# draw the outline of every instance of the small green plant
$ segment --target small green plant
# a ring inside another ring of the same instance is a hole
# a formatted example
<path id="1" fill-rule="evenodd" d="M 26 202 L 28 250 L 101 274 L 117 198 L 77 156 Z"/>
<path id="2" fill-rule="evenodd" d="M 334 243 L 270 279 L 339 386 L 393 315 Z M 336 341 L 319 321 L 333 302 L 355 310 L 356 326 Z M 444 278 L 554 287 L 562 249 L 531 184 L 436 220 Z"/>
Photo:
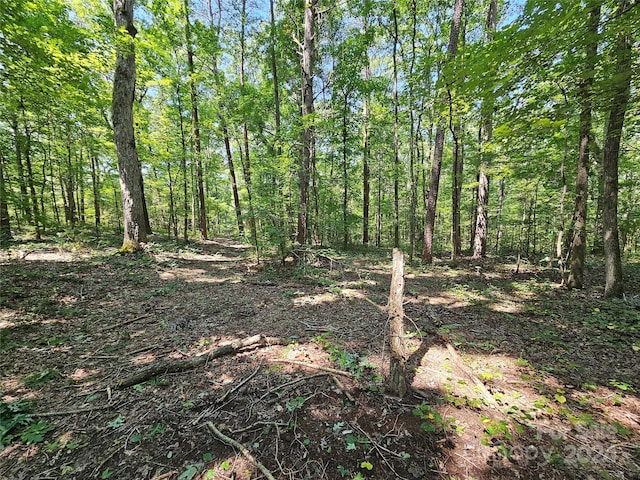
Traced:
<path id="1" fill-rule="evenodd" d="M 120 415 L 106 425 L 110 428 L 116 429 L 122 426 L 125 422 L 124 418 Z"/>
<path id="2" fill-rule="evenodd" d="M 412 413 L 425 421 L 421 425 L 422 429 L 428 432 L 436 432 L 439 428 L 443 430 L 449 430 L 449 425 L 442 417 L 440 413 L 436 409 L 431 406 L 423 403 L 422 405 L 414 409 Z"/>
<path id="3" fill-rule="evenodd" d="M 200 470 L 204 468 L 204 464 L 200 463 L 188 465 L 185 470 L 178 478 L 178 480 L 192 480 L 200 471 Z"/>
<path id="4" fill-rule="evenodd" d="M 62 377 L 61 373 L 55 368 L 53 369 L 47 370 L 28 376 L 24 381 L 25 386 L 29 388 L 34 388 L 42 386 L 51 381 Z"/>
<path id="5" fill-rule="evenodd" d="M 33 422 L 32 418 L 29 414 L 31 410 L 31 403 L 19 400 L 14 402 L 6 403 L 0 401 L 0 450 L 11 443 L 16 434 L 20 434 L 22 430 Z"/>
<path id="6" fill-rule="evenodd" d="M 296 410 L 297 409 L 301 408 L 305 401 L 304 397 L 299 396 L 291 400 L 286 403 L 286 407 L 287 411 L 292 412 Z"/>
<path id="7" fill-rule="evenodd" d="M 21 440 L 28 444 L 38 443 L 42 442 L 46 433 L 56 428 L 45 421 L 40 421 L 30 425 L 23 430 L 20 435 Z"/>

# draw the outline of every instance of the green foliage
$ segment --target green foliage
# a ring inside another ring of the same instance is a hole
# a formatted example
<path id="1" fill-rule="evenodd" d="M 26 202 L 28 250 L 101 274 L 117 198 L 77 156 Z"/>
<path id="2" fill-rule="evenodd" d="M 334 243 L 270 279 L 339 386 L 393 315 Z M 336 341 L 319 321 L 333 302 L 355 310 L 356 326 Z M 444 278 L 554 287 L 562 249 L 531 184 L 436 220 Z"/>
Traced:
<path id="1" fill-rule="evenodd" d="M 51 381 L 58 379 L 62 377 L 61 373 L 57 369 L 48 369 L 38 373 L 28 376 L 24 381 L 25 386 L 31 388 L 36 388 L 42 386 Z"/>
<path id="2" fill-rule="evenodd" d="M 29 414 L 32 409 L 32 403 L 20 400 L 8 403 L 0 400 L 0 449 L 2 449 L 10 443 L 16 435 L 21 435 L 26 428 L 33 423 L 33 418 Z"/>
<path id="3" fill-rule="evenodd" d="M 428 432 L 445 431 L 449 430 L 449 425 L 447 421 L 443 419 L 438 410 L 431 406 L 426 404 L 423 404 L 412 410 L 412 413 L 425 421 L 421 425 L 422 429 Z"/>

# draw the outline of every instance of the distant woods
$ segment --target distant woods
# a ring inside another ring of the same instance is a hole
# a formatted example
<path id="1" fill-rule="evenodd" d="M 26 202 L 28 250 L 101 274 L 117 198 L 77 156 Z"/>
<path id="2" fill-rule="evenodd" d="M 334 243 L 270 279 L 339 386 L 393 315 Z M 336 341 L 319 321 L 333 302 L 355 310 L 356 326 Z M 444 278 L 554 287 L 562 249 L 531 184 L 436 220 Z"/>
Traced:
<path id="1" fill-rule="evenodd" d="M 622 296 L 621 254 L 636 254 L 640 237 L 640 125 L 637 75 L 640 10 L 632 0 L 573 2 L 484 2 L 350 1 L 337 4 L 324 1 L 130 0 L 67 2 L 60 0 L 15 0 L 0 8 L 0 244 L 16 238 L 39 238 L 66 230 L 119 231 L 134 249 L 153 231 L 185 241 L 217 235 L 245 235 L 257 252 L 286 251 L 293 243 L 404 248 L 410 260 L 462 256 L 508 255 L 562 264 L 567 287 L 582 288 L 589 255 L 605 255 L 603 279 L 607 296 Z"/>

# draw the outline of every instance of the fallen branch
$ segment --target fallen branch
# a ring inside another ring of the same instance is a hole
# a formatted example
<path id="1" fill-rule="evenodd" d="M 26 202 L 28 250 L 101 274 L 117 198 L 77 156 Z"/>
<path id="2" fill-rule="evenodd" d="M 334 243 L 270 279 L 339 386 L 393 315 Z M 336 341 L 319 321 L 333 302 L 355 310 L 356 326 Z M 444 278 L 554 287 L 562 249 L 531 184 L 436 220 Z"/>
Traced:
<path id="1" fill-rule="evenodd" d="M 283 339 L 272 337 L 266 337 L 262 335 L 256 335 L 243 339 L 239 339 L 214 349 L 207 353 L 194 357 L 186 359 L 178 359 L 164 360 L 151 365 L 125 378 L 120 380 L 115 384 L 115 388 L 120 389 L 135 385 L 142 383 L 159 375 L 167 373 L 176 373 L 194 369 L 212 360 L 226 355 L 235 354 L 248 347 L 259 347 L 271 345 L 283 345 L 289 343 Z"/>
<path id="2" fill-rule="evenodd" d="M 250 461 L 255 464 L 258 469 L 263 473 L 268 480 L 275 480 L 275 478 L 267 468 L 253 456 L 245 446 L 233 439 L 225 435 L 217 429 L 215 425 L 211 422 L 207 422 L 207 426 L 210 431 L 220 440 L 224 443 L 237 449 Z"/>
<path id="3" fill-rule="evenodd" d="M 97 411 L 114 408 L 116 405 L 105 405 L 107 406 L 95 407 L 91 407 L 81 408 L 73 410 L 55 412 L 30 413 L 29 415 L 36 417 L 43 417 L 64 416 L 90 412 Z"/>
<path id="4" fill-rule="evenodd" d="M 327 367 L 322 366 L 299 361 L 283 359 L 269 359 L 270 362 L 277 363 L 287 363 L 302 366 L 309 368 L 323 371 L 335 374 L 344 376 L 353 377 L 352 373 Z"/>

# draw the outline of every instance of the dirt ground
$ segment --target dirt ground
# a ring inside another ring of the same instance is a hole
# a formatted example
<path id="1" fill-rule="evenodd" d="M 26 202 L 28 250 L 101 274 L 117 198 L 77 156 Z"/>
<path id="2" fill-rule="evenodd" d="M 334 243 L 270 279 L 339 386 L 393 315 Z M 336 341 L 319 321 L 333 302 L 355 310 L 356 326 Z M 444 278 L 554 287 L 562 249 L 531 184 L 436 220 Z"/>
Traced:
<path id="1" fill-rule="evenodd" d="M 558 288 L 559 272 L 544 265 L 524 265 L 514 274 L 513 265 L 496 259 L 443 261 L 427 266 L 409 263 L 406 268 L 405 306 L 411 390 L 404 399 L 385 393 L 384 380 L 388 366 L 386 305 L 390 281 L 391 257 L 319 250 L 310 253 L 303 263 L 256 262 L 247 246 L 226 238 L 183 246 L 164 241 L 148 245 L 148 253 L 121 257 L 113 245 L 93 246 L 22 243 L 0 253 L 0 479 L 350 479 L 640 479 L 640 302 L 639 265 L 625 264 L 627 300 L 604 301 L 597 265 L 588 270 L 586 289 L 572 292 Z M 153 374 L 139 384 L 132 376 L 156 367 Z"/>

